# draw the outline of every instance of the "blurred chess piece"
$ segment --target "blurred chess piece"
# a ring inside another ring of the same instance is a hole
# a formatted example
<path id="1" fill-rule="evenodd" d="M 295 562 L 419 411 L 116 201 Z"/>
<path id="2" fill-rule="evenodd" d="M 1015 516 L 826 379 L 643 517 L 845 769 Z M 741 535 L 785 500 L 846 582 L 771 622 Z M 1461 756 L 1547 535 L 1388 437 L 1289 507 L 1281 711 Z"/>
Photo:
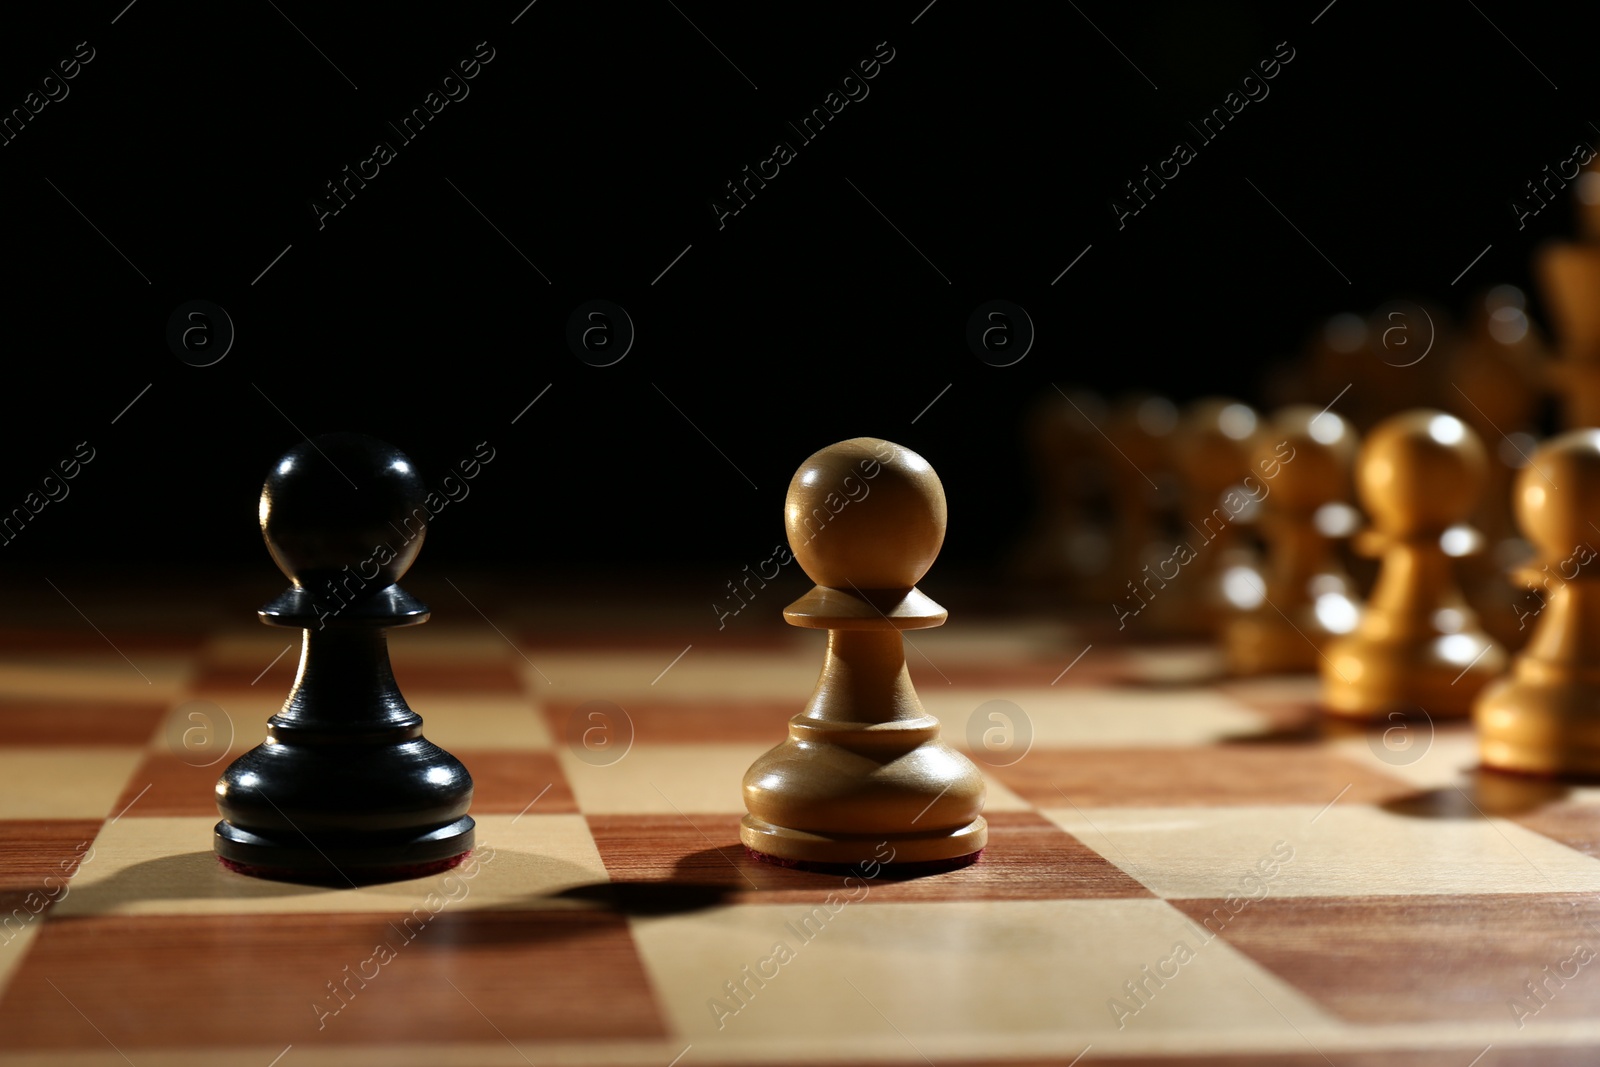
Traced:
<path id="1" fill-rule="evenodd" d="M 1373 353 L 1374 343 L 1381 343 L 1382 327 L 1375 336 L 1368 317 L 1347 311 L 1327 317 L 1315 330 L 1309 342 L 1307 360 L 1310 370 L 1306 391 L 1289 399 L 1273 409 L 1311 403 L 1318 409 L 1336 405 L 1345 421 L 1357 435 L 1376 421 L 1375 399 L 1382 386 L 1373 380 L 1381 365 Z M 1368 589 L 1376 573 L 1371 560 L 1349 553 L 1347 544 L 1335 547 L 1342 573 L 1352 577 L 1357 589 Z"/>
<path id="2" fill-rule="evenodd" d="M 1519 524 L 1536 549 L 1536 557 L 1516 574 L 1536 595 L 1541 605 L 1529 643 L 1513 660 L 1511 672 L 1484 690 L 1473 709 L 1484 767 L 1528 774 L 1590 778 L 1600 774 L 1600 573 L 1595 546 L 1600 540 L 1600 430 L 1580 429 L 1556 437 L 1538 449 L 1516 479 L 1515 504 Z"/>
<path id="3" fill-rule="evenodd" d="M 1419 708 L 1433 718 L 1466 717 L 1476 694 L 1505 668 L 1506 651 L 1479 629 L 1476 617 L 1463 598 L 1453 574 L 1454 561 L 1481 544 L 1481 535 L 1463 523 L 1475 508 L 1485 480 L 1486 454 L 1479 437 L 1461 420 L 1438 410 L 1418 409 L 1391 416 L 1376 427 L 1363 444 L 1355 467 L 1358 496 L 1373 525 L 1356 538 L 1363 553 L 1382 558 L 1379 578 L 1355 631 L 1330 642 L 1321 665 L 1325 707 L 1335 714 L 1357 718 L 1379 718 L 1394 712 L 1414 714 Z"/>
<path id="4" fill-rule="evenodd" d="M 1259 474 L 1260 534 L 1266 546 L 1264 586 L 1228 589 L 1237 611 L 1224 628 L 1224 651 L 1231 672 L 1243 675 L 1316 670 L 1327 641 L 1354 628 L 1360 616 L 1354 589 L 1333 551 L 1335 539 L 1353 531 L 1355 512 L 1347 503 L 1350 465 L 1356 448 L 1355 429 L 1339 415 L 1307 406 L 1293 406 L 1278 411 L 1259 439 L 1251 460 Z"/>
<path id="5" fill-rule="evenodd" d="M 1250 406 L 1229 398 L 1204 398 L 1187 406 L 1172 440 L 1172 462 L 1182 479 L 1181 511 L 1184 522 L 1177 535 L 1194 556 L 1176 583 L 1177 601 L 1183 606 L 1181 621 L 1185 634 L 1215 635 L 1230 613 L 1224 589 L 1224 575 L 1237 574 L 1236 568 L 1254 569 L 1254 556 L 1241 532 L 1241 523 L 1253 522 L 1256 503 L 1249 485 L 1260 483 L 1260 475 L 1251 464 L 1260 433 L 1260 418 Z M 1238 514 L 1228 506 L 1233 500 L 1247 503 Z"/>
<path id="6" fill-rule="evenodd" d="M 1540 287 L 1554 323 L 1559 360 L 1551 366 L 1551 380 L 1562 400 L 1562 424 L 1569 428 L 1600 426 L 1600 298 L 1600 171 L 1592 165 L 1583 170 L 1574 183 L 1574 197 L 1579 207 L 1580 241 L 1553 242 L 1540 249 L 1534 260 Z"/>
<path id="7" fill-rule="evenodd" d="M 1179 596 L 1167 592 L 1171 579 L 1160 574 L 1182 564 L 1173 560 L 1179 546 L 1173 535 L 1178 483 L 1171 459 L 1171 442 L 1178 423 L 1178 408 L 1166 397 L 1136 393 L 1121 399 L 1113 410 L 1102 442 L 1104 462 L 1111 472 L 1111 492 L 1115 516 L 1112 533 L 1111 575 L 1119 582 L 1115 595 L 1135 605 L 1130 614 L 1139 616 L 1146 635 L 1180 632 L 1183 605 Z M 1113 605 L 1124 627 L 1129 616 Z"/>
<path id="8" fill-rule="evenodd" d="M 1443 364 L 1443 354 L 1456 344 L 1450 317 L 1441 307 L 1412 299 L 1394 299 L 1383 304 L 1368 315 L 1367 358 L 1357 362 L 1348 399 L 1359 397 L 1354 421 L 1363 434 L 1383 419 L 1403 411 L 1435 404 L 1439 371 Z"/>
<path id="9" fill-rule="evenodd" d="M 1370 375 L 1372 361 L 1367 321 L 1353 312 L 1343 312 L 1327 318 L 1315 332 L 1308 346 L 1307 391 L 1291 400 L 1291 405 L 1315 400 L 1318 405 L 1338 403 L 1353 428 L 1361 427 L 1365 416 L 1365 407 L 1370 401 L 1367 388 L 1357 389 L 1354 383 Z"/>
<path id="10" fill-rule="evenodd" d="M 1075 603 L 1103 605 L 1115 597 L 1120 580 L 1111 571 L 1111 543 L 1109 489 L 1100 428 L 1108 420 L 1105 400 L 1093 391 L 1071 388 L 1063 393 L 1053 390 L 1044 396 L 1029 418 L 1028 436 L 1039 504 L 1032 528 L 1013 563 L 1013 571 L 1025 582 L 1046 587 L 1052 597 Z"/>
<path id="11" fill-rule="evenodd" d="M 1257 389 L 1263 410 L 1273 410 L 1303 402 L 1308 397 L 1318 395 L 1312 384 L 1313 367 L 1310 354 L 1306 352 L 1296 353 L 1284 353 L 1269 361 L 1263 373 Z"/>
<path id="12" fill-rule="evenodd" d="M 1512 285 L 1498 285 L 1476 300 L 1467 335 L 1442 360 L 1448 385 L 1441 392 L 1443 407 L 1467 422 L 1486 444 L 1486 485 L 1474 521 L 1486 539 L 1486 550 L 1463 561 L 1463 587 L 1487 631 L 1510 649 L 1520 647 L 1529 631 L 1519 623 L 1517 606 L 1526 594 L 1509 580 L 1508 571 L 1531 553 L 1531 547 L 1518 535 L 1511 514 L 1512 480 L 1536 448 L 1542 390 L 1550 369 L 1545 346 L 1526 314 L 1524 293 Z"/>
<path id="13" fill-rule="evenodd" d="M 1438 364 L 1437 353 L 1449 345 L 1451 328 L 1448 316 L 1438 307 L 1413 300 L 1395 298 L 1362 317 L 1350 311 L 1327 318 L 1312 340 L 1310 390 L 1297 399 L 1322 405 L 1337 403 L 1346 420 L 1361 434 L 1391 414 L 1428 403 L 1433 392 Z"/>

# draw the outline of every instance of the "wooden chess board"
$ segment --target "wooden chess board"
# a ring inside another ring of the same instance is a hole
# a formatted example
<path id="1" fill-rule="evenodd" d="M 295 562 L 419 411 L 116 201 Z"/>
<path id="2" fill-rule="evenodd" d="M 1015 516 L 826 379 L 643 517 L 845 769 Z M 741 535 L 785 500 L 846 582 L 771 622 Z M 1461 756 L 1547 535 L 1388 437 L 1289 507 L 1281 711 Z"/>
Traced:
<path id="1" fill-rule="evenodd" d="M 0 640 L 0 1040 L 0 1064 L 388 1065 L 1024 1063 L 1441 1065 L 1592 1064 L 1600 1060 L 1600 792 L 1482 778 L 1463 726 L 1416 724 L 1368 733 L 1330 730 L 1314 715 L 1311 679 L 1215 680 L 1204 647 L 1145 644 L 1055 618 L 955 610 L 946 628 L 910 634 L 910 666 L 925 704 L 987 772 L 990 845 L 972 867 L 913 879 L 866 867 L 850 878 L 755 863 L 737 843 L 741 773 L 803 705 L 819 667 L 823 636 L 769 624 L 781 597 L 714 630 L 682 596 L 623 606 L 600 590 L 553 597 L 466 581 L 416 590 L 434 605 L 435 622 L 391 635 L 397 677 L 430 737 L 463 759 L 475 777 L 479 851 L 454 873 L 353 890 L 258 881 L 223 870 L 212 853 L 213 784 L 225 761 L 258 741 L 294 676 L 296 635 L 254 625 L 249 610 L 264 592 L 215 587 L 207 599 L 164 603 L 154 619 L 136 598 L 77 601 L 43 624 L 7 614 Z"/>

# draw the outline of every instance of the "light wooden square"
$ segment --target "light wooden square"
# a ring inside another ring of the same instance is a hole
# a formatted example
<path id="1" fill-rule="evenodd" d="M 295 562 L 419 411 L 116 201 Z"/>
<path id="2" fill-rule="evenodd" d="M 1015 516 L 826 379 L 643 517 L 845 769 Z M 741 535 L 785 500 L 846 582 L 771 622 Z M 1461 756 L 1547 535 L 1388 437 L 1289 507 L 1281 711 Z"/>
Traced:
<path id="1" fill-rule="evenodd" d="M 557 752 L 581 811 L 591 814 L 743 813 L 742 782 L 746 770 L 771 744 L 761 743 L 737 745 L 636 745 L 613 764 L 597 766 L 583 762 L 564 747 Z"/>
<path id="2" fill-rule="evenodd" d="M 41 819 L 99 819 L 115 814 L 111 808 L 144 755 L 138 746 L 109 747 L 0 747 L 0 820 Z"/>
<path id="3" fill-rule="evenodd" d="M 945 1040 L 988 1041 L 992 1051 L 1045 1041 L 1114 1042 L 1125 1035 L 1148 1045 L 1228 1030 L 1329 1027 L 1335 1023 L 1311 1001 L 1159 900 L 901 903 L 870 903 L 870 881 L 845 889 L 830 905 L 751 905 L 631 920 L 637 945 L 675 1027 L 686 1039 L 707 1044 L 755 1038 L 789 1047 L 816 1037 L 821 1026 L 835 1047 L 872 1048 L 910 1062 L 925 1056 L 938 1063 Z M 1145 981 L 1144 967 L 1157 968 L 1164 959 L 1170 979 L 1146 983 L 1147 998 L 1134 1001 L 1123 983 Z M 1189 949 L 1187 963 L 1173 962 L 1179 941 Z M 1138 1011 L 1116 1012 L 1112 1000 Z"/>
<path id="4" fill-rule="evenodd" d="M 1182 690 L 1162 693 L 1159 698 L 1128 688 L 1089 686 L 995 689 L 925 686 L 919 693 L 926 709 L 940 719 L 946 737 L 965 738 L 971 718 L 989 701 L 1006 700 L 1020 708 L 1033 732 L 1033 745 L 1048 747 L 1120 747 L 1158 745 L 1204 745 L 1222 738 L 1260 732 L 1267 725 L 1264 716 L 1225 696 L 1208 690 Z"/>
<path id="5" fill-rule="evenodd" d="M 1392 813 L 1378 807 L 1332 803 L 1328 807 L 1102 808 L 1087 813 L 1073 809 L 1044 809 L 1043 814 L 1164 898 L 1225 898 L 1243 893 L 1253 896 L 1356 896 L 1398 894 L 1600 892 L 1600 861 L 1506 820 L 1479 816 L 1434 818 Z M 1262 882 L 1261 875 L 1286 848 L 1293 854 Z"/>

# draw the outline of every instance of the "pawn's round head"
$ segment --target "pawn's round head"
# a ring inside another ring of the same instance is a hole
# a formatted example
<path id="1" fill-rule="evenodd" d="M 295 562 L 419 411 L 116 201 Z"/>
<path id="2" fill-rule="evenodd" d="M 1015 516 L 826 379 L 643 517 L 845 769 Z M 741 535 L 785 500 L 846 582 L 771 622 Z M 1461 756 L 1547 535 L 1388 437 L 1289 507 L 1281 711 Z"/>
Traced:
<path id="1" fill-rule="evenodd" d="M 864 437 L 840 442 L 816 452 L 800 466 L 790 483 L 785 504 L 785 525 L 794 556 L 816 584 L 837 589 L 910 589 L 927 572 L 941 548 L 947 525 L 946 499 L 940 479 L 925 459 L 914 451 L 881 439 Z"/>
<path id="2" fill-rule="evenodd" d="M 259 502 L 259 522 L 269 551 L 280 569 L 298 586 L 316 589 L 326 580 L 342 577 L 347 566 L 374 590 L 398 581 L 414 560 L 422 542 L 429 514 L 423 505 L 428 489 L 408 457 L 392 445 L 362 434 L 336 433 L 301 442 L 282 456 L 267 475 Z"/>
<path id="3" fill-rule="evenodd" d="M 1487 455 L 1479 436 L 1459 418 L 1437 410 L 1417 409 L 1390 416 L 1371 431 L 1361 449 L 1356 472 L 1357 488 L 1362 504 L 1380 530 L 1400 537 L 1437 533 L 1468 518 L 1481 496 L 1487 472 Z"/>
<path id="4" fill-rule="evenodd" d="M 1520 528 L 1537 547 L 1543 560 L 1571 557 L 1579 547 L 1594 543 L 1596 526 L 1600 526 L 1600 429 L 1579 429 L 1554 437 L 1534 452 L 1528 465 L 1518 473 L 1514 490 L 1514 505 Z"/>
<path id="5" fill-rule="evenodd" d="M 1347 496 L 1350 467 L 1356 451 L 1356 430 L 1336 412 L 1296 404 L 1276 411 L 1269 426 L 1256 440 L 1253 456 L 1254 476 L 1270 480 L 1269 489 L 1276 501 L 1275 506 L 1289 512 L 1312 513 L 1326 503 L 1344 500 Z"/>
<path id="6" fill-rule="evenodd" d="M 1179 422 L 1179 413 L 1172 401 L 1163 396 L 1141 393 L 1134 393 L 1123 397 L 1113 408 L 1106 422 L 1105 436 L 1095 433 L 1100 442 L 1115 450 L 1108 454 L 1108 461 L 1113 462 L 1122 457 L 1143 469 L 1162 465 Z"/>
<path id="7" fill-rule="evenodd" d="M 1251 452 L 1261 431 L 1260 419 L 1253 409 L 1239 401 L 1223 398 L 1207 398 L 1193 402 L 1184 412 L 1172 443 L 1172 457 L 1186 480 L 1210 506 L 1213 498 L 1251 473 Z"/>

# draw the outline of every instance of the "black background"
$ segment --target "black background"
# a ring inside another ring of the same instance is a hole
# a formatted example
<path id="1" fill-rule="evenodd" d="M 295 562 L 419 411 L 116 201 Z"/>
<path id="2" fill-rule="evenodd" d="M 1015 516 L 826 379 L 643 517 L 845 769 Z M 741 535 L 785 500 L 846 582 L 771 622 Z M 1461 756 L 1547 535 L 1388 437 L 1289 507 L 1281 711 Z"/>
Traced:
<path id="1" fill-rule="evenodd" d="M 1265 367 L 1303 349 L 1322 317 L 1407 295 L 1455 312 L 1496 281 L 1530 286 L 1529 259 L 1540 241 L 1573 232 L 1572 190 L 1519 230 L 1511 204 L 1525 182 L 1599 138 L 1592 25 L 1497 0 L 1395 7 L 1362 0 L 1268 3 L 719 5 L 687 0 L 598 5 L 563 0 L 338 10 L 286 0 L 233 5 L 117 0 L 54 7 L 0 31 L 0 108 L 12 108 L 84 40 L 96 56 L 0 155 L 5 225 L 5 417 L 0 420 L 0 511 L 15 507 L 82 440 L 97 458 L 0 553 L 7 572 L 65 575 L 205 565 L 270 570 L 255 524 L 256 495 L 268 464 L 304 434 L 353 428 L 407 449 L 433 481 L 487 440 L 497 457 L 433 525 L 422 564 L 620 573 L 759 562 L 782 536 L 781 505 L 789 474 L 814 449 L 850 435 L 885 436 L 921 451 L 941 473 L 952 503 L 946 560 L 981 566 L 1003 557 L 1032 509 L 1022 418 L 1056 384 L 1259 399 Z M 1121 230 L 1109 202 L 1165 156 L 1283 41 L 1295 52 L 1268 88 Z M 594 297 L 625 306 L 638 330 L 631 352 L 613 367 L 585 365 L 564 341 L 569 313 Z M 987 366 L 965 344 L 968 315 L 995 297 L 1024 306 L 1038 331 L 1032 351 L 1011 367 Z M 211 367 L 186 366 L 166 345 L 168 316 L 193 298 L 224 306 L 238 331 L 230 353 Z M 882 41 L 895 57 L 810 145 L 785 125 L 810 111 Z M 495 57 L 410 145 L 388 130 L 485 40 Z M 798 157 L 720 229 L 710 201 L 783 139 Z M 320 228 L 310 203 L 384 139 L 398 157 Z"/>

